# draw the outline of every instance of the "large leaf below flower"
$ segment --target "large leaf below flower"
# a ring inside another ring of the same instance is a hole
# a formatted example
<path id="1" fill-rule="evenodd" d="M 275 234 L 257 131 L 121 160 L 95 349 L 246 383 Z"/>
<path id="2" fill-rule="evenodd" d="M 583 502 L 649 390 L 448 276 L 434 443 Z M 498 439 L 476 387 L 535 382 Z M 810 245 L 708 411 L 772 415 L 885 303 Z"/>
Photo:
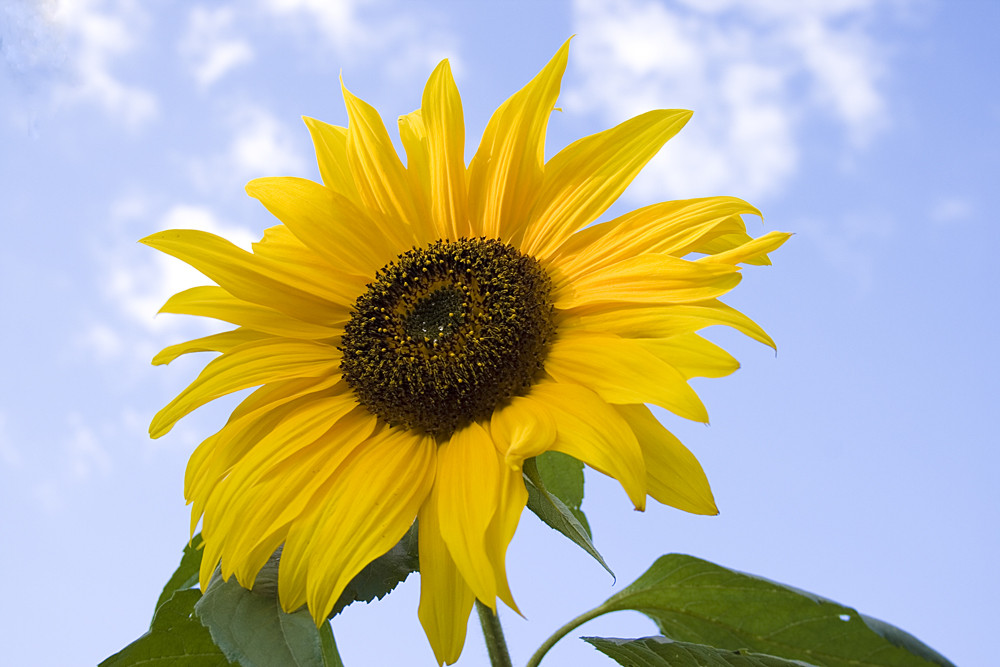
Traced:
<path id="1" fill-rule="evenodd" d="M 582 524 L 571 509 L 557 496 L 550 491 L 535 464 L 535 459 L 530 459 L 524 463 L 524 480 L 528 493 L 527 507 L 545 523 L 571 540 L 594 558 L 613 576 L 614 574 L 594 545 L 591 539 L 589 528 Z"/>
<path id="2" fill-rule="evenodd" d="M 183 665 L 191 667 L 223 667 L 230 664 L 226 657 L 214 643 L 209 632 L 195 616 L 194 605 L 201 596 L 200 591 L 193 589 L 176 591 L 168 599 L 158 606 L 149 631 L 117 653 L 100 663 L 99 667 L 124 667 L 162 665 Z"/>
<path id="3" fill-rule="evenodd" d="M 248 590 L 239 585 L 234 578 L 223 580 L 217 571 L 202 597 L 195 605 L 195 610 L 202 623 L 208 628 L 215 643 L 230 660 L 244 667 L 267 667 L 271 665 L 293 665 L 297 667 L 333 667 L 340 664 L 339 659 L 328 654 L 326 643 L 305 607 L 289 614 L 282 610 L 276 595 L 277 558 L 272 567 L 265 566 L 255 583 L 254 590 Z"/>
<path id="4" fill-rule="evenodd" d="M 584 637 L 583 639 L 624 667 L 811 667 L 808 663 L 742 650 L 734 651 L 685 642 L 676 642 L 664 637 L 649 637 L 637 639 L 626 639 L 591 637 Z"/>
<path id="5" fill-rule="evenodd" d="M 760 578 L 738 572 L 686 555 L 673 554 L 659 558 L 650 569 L 631 585 L 606 601 L 599 609 L 602 613 L 621 610 L 638 610 L 655 621 L 663 634 L 675 640 L 708 645 L 728 650 L 749 650 L 824 667 L 929 667 L 935 664 L 945 667 L 955 667 L 948 660 L 910 635 L 887 624 L 867 619 L 852 608 Z"/>

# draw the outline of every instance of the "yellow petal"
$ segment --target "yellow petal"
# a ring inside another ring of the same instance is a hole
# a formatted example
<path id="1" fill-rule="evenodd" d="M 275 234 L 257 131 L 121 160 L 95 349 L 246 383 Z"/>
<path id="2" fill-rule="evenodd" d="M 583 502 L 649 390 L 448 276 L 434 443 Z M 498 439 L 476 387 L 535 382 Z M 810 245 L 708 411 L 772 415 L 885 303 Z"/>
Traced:
<path id="1" fill-rule="evenodd" d="M 441 534 L 458 569 L 478 599 L 495 610 L 496 576 L 486 550 L 486 533 L 496 511 L 499 498 L 500 467 L 495 446 L 488 432 L 479 423 L 474 422 L 456 432 L 438 448 L 438 469 L 435 481 L 435 492 L 438 498 L 437 510 Z"/>
<path id="2" fill-rule="evenodd" d="M 758 210 L 743 200 L 733 197 L 712 197 L 657 203 L 625 214 L 613 220 L 593 225 L 581 230 L 568 239 L 554 254 L 553 260 L 568 277 L 573 278 L 580 273 L 602 267 L 643 253 L 665 253 L 680 257 L 698 249 L 699 244 L 725 233 L 746 230 L 740 214 L 760 214 Z"/>
<path id="3" fill-rule="evenodd" d="M 420 225 L 419 220 L 428 216 L 425 204 L 415 199 L 412 190 L 408 186 L 406 173 L 386 130 L 383 121 L 375 109 L 352 94 L 342 84 L 342 89 L 349 119 L 347 142 L 348 163 L 358 188 L 361 199 L 367 207 L 378 213 L 390 224 L 402 224 L 411 232 Z"/>
<path id="4" fill-rule="evenodd" d="M 603 303 L 645 303 L 668 304 L 708 300 L 726 293 L 738 284 L 741 278 L 736 268 L 725 265 L 712 265 L 684 260 L 665 254 L 644 254 L 624 260 L 608 266 L 590 271 L 571 282 L 558 281 L 555 296 L 555 306 L 563 310 Z"/>
<path id="5" fill-rule="evenodd" d="M 261 497 L 264 489 L 245 481 L 257 473 L 252 460 L 248 461 L 242 456 L 257 449 L 273 450 L 292 444 L 290 456 L 305 446 L 299 439 L 315 437 L 324 430 L 316 426 L 317 419 L 330 421 L 324 411 L 330 406 L 329 397 L 318 400 L 306 397 L 269 410 L 260 415 L 251 426 L 237 436 L 247 435 L 243 442 L 242 453 L 222 475 L 216 475 L 211 485 L 195 498 L 190 531 L 195 529 L 196 517 L 205 514 L 201 531 L 205 541 L 200 573 L 202 590 L 207 584 L 221 558 L 223 578 L 229 578 L 235 571 L 241 584 L 250 588 L 257 573 L 284 538 L 284 534 L 269 534 L 262 538 L 271 542 L 260 554 L 248 549 L 236 549 L 236 544 L 242 540 L 254 540 L 262 527 L 254 520 L 267 516 L 266 509 L 255 505 L 260 498 L 272 499 L 277 490 L 273 489 Z M 208 438 L 202 446 L 215 440 L 214 445 L 223 446 L 216 438 Z"/>
<path id="6" fill-rule="evenodd" d="M 346 198 L 310 180 L 291 177 L 257 178 L 246 185 L 248 195 L 257 199 L 305 245 L 323 257 L 335 270 L 360 277 L 356 282 L 356 290 L 359 294 L 376 271 L 398 254 L 398 245 L 392 245 L 393 236 L 389 230 L 385 230 L 368 219 L 366 215 Z"/>
<path id="7" fill-rule="evenodd" d="M 774 251 L 793 235 L 782 232 L 771 232 L 763 236 L 752 240 L 737 247 L 710 255 L 699 260 L 705 263 L 714 263 L 734 265 L 738 263 L 770 264 L 767 253 Z"/>
<path id="8" fill-rule="evenodd" d="M 264 495 L 261 483 L 262 478 L 277 467 L 284 467 L 288 484 L 293 485 L 293 477 L 302 478 L 301 468 L 305 465 L 300 454 L 325 433 L 356 405 L 349 395 L 325 397 L 299 403 L 291 410 L 286 412 L 284 418 L 254 444 L 232 469 L 224 480 L 213 488 L 206 503 L 202 532 L 207 545 L 214 546 L 204 555 L 221 557 L 222 575 L 225 579 L 238 571 L 240 584 L 252 584 L 254 576 L 278 545 L 274 543 L 266 553 L 254 554 L 250 551 L 283 505 L 275 504 L 277 490 L 272 488 Z M 315 476 L 321 471 L 314 468 L 309 471 Z"/>
<path id="9" fill-rule="evenodd" d="M 522 247 L 525 252 L 537 258 L 547 258 L 574 233 L 594 221 L 610 207 L 664 143 L 678 132 L 691 116 L 691 112 L 683 110 L 656 110 L 640 115 L 606 131 L 580 139 L 563 149 L 545 165 L 542 187 L 530 216 Z"/>
<path id="10" fill-rule="evenodd" d="M 268 334 L 241 328 L 234 330 L 211 335 L 166 347 L 152 359 L 152 365 L 161 365 L 168 364 L 178 357 L 188 353 L 209 351 L 214 352 L 227 352 L 240 344 L 272 337 Z"/>
<path id="11" fill-rule="evenodd" d="M 296 425 L 295 429 L 280 425 L 268 437 L 272 441 L 270 459 L 248 475 L 240 474 L 242 469 L 253 466 L 252 457 L 247 458 L 226 482 L 235 489 L 231 497 L 221 499 L 218 506 L 206 508 L 206 513 L 220 517 L 233 517 L 217 526 L 225 546 L 223 553 L 223 576 L 231 569 L 243 585 L 251 585 L 259 570 L 277 547 L 284 542 L 291 524 L 305 513 L 310 504 L 320 502 L 341 463 L 363 442 L 370 437 L 376 424 L 375 418 L 363 408 L 344 413 L 341 405 L 332 402 L 333 410 L 321 417 L 303 414 L 301 421 L 310 420 L 308 425 Z M 296 414 L 292 419 L 300 422 L 300 416 Z M 262 451 L 261 458 L 268 454 Z"/>
<path id="12" fill-rule="evenodd" d="M 753 339 L 775 348 L 775 343 L 763 329 L 744 314 L 717 300 L 713 299 L 699 303 L 655 305 L 607 303 L 588 308 L 580 308 L 565 314 L 561 326 L 598 333 L 610 333 L 627 338 L 664 338 L 697 331 L 712 325 L 722 325 L 729 326 Z"/>
<path id="13" fill-rule="evenodd" d="M 361 443 L 378 431 L 378 419 L 364 408 L 356 406 L 335 422 L 337 423 L 309 446 L 308 456 L 317 456 L 315 467 L 310 468 L 315 475 L 320 466 L 329 474 L 353 451 L 353 447 Z M 297 500 L 290 500 L 282 505 L 281 513 L 266 530 L 275 530 L 279 526 L 287 523 L 306 511 L 310 500 L 310 489 L 320 489 L 322 480 L 321 476 L 317 479 L 311 479 L 308 484 L 304 484 Z M 280 464 L 286 461 L 275 459 L 261 475 L 279 484 L 282 477 L 282 469 Z"/>
<path id="14" fill-rule="evenodd" d="M 348 165 L 347 154 L 347 128 L 328 124 L 313 118 L 303 117 L 313 141 L 319 169 L 324 185 L 353 202 L 357 206 L 361 206 L 361 199 Z"/>
<path id="15" fill-rule="evenodd" d="M 620 482 L 636 509 L 644 510 L 646 493 L 645 471 L 641 451 L 634 435 L 628 425 L 611 406 L 591 390 L 574 384 L 555 382 L 541 382 L 532 387 L 528 397 L 549 411 L 556 424 L 557 437 L 550 449 L 570 455 Z"/>
<path id="16" fill-rule="evenodd" d="M 196 230 L 167 230 L 144 238 L 140 242 L 173 256 L 191 265 L 237 298 L 269 307 L 305 321 L 325 325 L 343 321 L 344 302 L 337 293 L 315 292 L 315 278 L 303 274 L 298 266 L 268 260 L 243 250 L 228 241 L 212 234 Z"/>
<path id="17" fill-rule="evenodd" d="M 318 339 L 331 338 L 341 334 L 340 325 L 347 322 L 347 309 L 343 311 L 343 319 L 334 326 L 324 326 L 302 321 L 270 308 L 237 298 L 219 286 L 201 286 L 188 289 L 170 297 L 159 312 L 209 317 L 231 323 L 245 328 L 268 333 L 277 336 L 304 339 Z"/>
<path id="18" fill-rule="evenodd" d="M 307 246 L 284 225 L 280 224 L 266 229 L 261 240 L 252 244 L 253 255 L 261 260 L 277 266 L 285 267 L 294 273 L 304 286 L 314 293 L 327 297 L 339 304 L 349 307 L 364 288 L 364 284 L 355 276 L 334 267 L 319 254 Z"/>
<path id="19" fill-rule="evenodd" d="M 514 535 L 528 498 L 528 494 L 520 466 L 513 468 L 501 464 L 500 469 L 500 496 L 496 511 L 486 535 L 486 548 L 496 576 L 496 588 L 498 597 L 511 608 L 520 614 L 509 587 L 505 564 L 506 551 Z"/>
<path id="20" fill-rule="evenodd" d="M 556 437 L 556 427 L 553 419 L 544 406 L 526 397 L 515 397 L 506 405 L 494 411 L 491 420 L 491 432 L 494 441 L 509 468 L 520 471 L 524 460 L 537 456 L 549 450 Z"/>
<path id="21" fill-rule="evenodd" d="M 545 362 L 545 370 L 557 381 L 588 387 L 606 401 L 613 404 L 652 403 L 661 406 L 682 417 L 704 423 L 708 423 L 708 416 L 703 404 L 678 370 L 662 361 L 642 347 L 637 341 L 608 335 L 573 333 L 557 340 L 551 348 Z"/>
<path id="22" fill-rule="evenodd" d="M 176 421 L 198 407 L 214 399 L 233 392 L 267 383 L 299 378 L 339 376 L 340 352 L 332 346 L 305 341 L 271 338 L 242 345 L 210 362 L 194 381 L 155 416 L 150 426 L 150 437 L 158 438 L 170 430 Z"/>
<path id="23" fill-rule="evenodd" d="M 422 111 L 418 109 L 398 118 L 398 126 L 401 140 L 407 157 L 406 174 L 415 195 L 421 202 L 430 202 L 432 187 L 431 181 L 432 175 L 430 164 L 430 148 L 426 125 L 423 120 Z M 432 216 L 428 215 L 425 219 L 419 218 L 415 231 L 418 247 L 434 242 L 445 235 L 443 230 L 439 230 Z"/>
<path id="24" fill-rule="evenodd" d="M 311 614 L 317 625 L 323 622 L 348 583 L 363 567 L 395 545 L 412 524 L 433 483 L 436 465 L 436 445 L 433 439 L 397 429 L 389 429 L 357 449 L 339 469 L 316 515 L 292 525 L 283 551 L 281 567 L 292 573 L 284 579 L 285 571 L 279 570 L 279 595 L 285 608 L 299 599 L 303 578 L 299 573 L 304 563 L 305 594 Z"/>
<path id="25" fill-rule="evenodd" d="M 427 135 L 430 194 L 429 200 L 431 216 L 442 237 L 454 240 L 471 235 L 468 218 L 466 168 L 464 159 L 465 133 L 464 119 L 461 101 L 447 60 L 443 60 L 432 73 L 424 90 L 421 105 L 421 114 Z"/>
<path id="26" fill-rule="evenodd" d="M 435 488 L 420 510 L 418 532 L 421 588 L 418 615 L 438 664 L 452 664 L 459 659 L 464 645 L 470 613 L 474 602 L 475 596 L 460 573 L 441 534 L 438 512 L 439 505 Z"/>
<path id="27" fill-rule="evenodd" d="M 517 242 L 520 238 L 542 181 L 545 135 L 548 120 L 558 98 L 561 80 L 566 67 L 569 44 L 568 39 L 545 67 L 523 88 L 502 104 L 492 116 L 483 134 L 481 142 L 469 166 L 469 205 L 474 237 L 481 235 Z"/>
<path id="28" fill-rule="evenodd" d="M 661 425 L 645 405 L 619 405 L 614 407 L 629 424 L 636 436 L 642 450 L 647 472 L 648 494 L 660 502 L 694 514 L 712 515 L 719 514 L 708 481 L 700 464 L 691 452 L 672 434 Z"/>
<path id="29" fill-rule="evenodd" d="M 635 342 L 664 362 L 674 367 L 687 379 L 694 377 L 724 377 L 738 370 L 740 366 L 739 362 L 722 348 L 692 333 L 667 338 L 635 339 Z"/>
<path id="30" fill-rule="evenodd" d="M 224 427 L 201 443 L 196 449 L 189 460 L 185 474 L 184 493 L 185 500 L 192 504 L 191 523 L 192 536 L 203 513 L 205 505 L 212 490 L 255 443 L 264 437 L 287 415 L 294 411 L 298 406 L 323 392 L 332 393 L 348 393 L 347 383 L 341 383 L 339 391 L 329 389 L 338 382 L 338 377 L 300 379 L 270 384 L 255 390 L 237 406 Z"/>

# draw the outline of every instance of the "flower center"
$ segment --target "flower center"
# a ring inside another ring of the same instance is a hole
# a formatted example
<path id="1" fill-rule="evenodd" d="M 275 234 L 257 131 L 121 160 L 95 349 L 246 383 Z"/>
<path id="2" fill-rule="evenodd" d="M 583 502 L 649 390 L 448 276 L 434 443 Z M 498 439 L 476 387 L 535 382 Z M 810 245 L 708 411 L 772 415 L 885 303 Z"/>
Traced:
<path id="1" fill-rule="evenodd" d="M 464 239 L 438 241 L 424 248 L 407 251 L 378 271 L 374 280 L 356 302 L 342 340 L 342 373 L 363 406 L 392 425 L 421 430 L 444 438 L 471 421 L 488 417 L 501 402 L 525 392 L 539 376 L 554 330 L 549 278 L 538 262 L 496 239 Z"/>

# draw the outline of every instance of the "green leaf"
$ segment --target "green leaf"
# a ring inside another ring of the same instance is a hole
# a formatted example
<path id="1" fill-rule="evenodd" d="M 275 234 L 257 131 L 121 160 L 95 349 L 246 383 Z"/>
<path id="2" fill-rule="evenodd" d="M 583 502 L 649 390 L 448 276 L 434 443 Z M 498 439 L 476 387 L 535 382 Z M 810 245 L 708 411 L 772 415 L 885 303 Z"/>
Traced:
<path id="1" fill-rule="evenodd" d="M 923 658 L 928 661 L 946 667 L 953 667 L 952 663 L 939 653 L 906 631 L 883 621 L 860 613 L 861 620 L 874 632 L 893 644 Z"/>
<path id="2" fill-rule="evenodd" d="M 536 467 L 534 458 L 524 462 L 524 479 L 528 494 L 527 507 L 545 523 L 568 538 L 592 556 L 614 577 L 614 574 L 593 544 L 588 530 L 583 526 L 570 509 L 556 496 L 548 490 Z"/>
<path id="3" fill-rule="evenodd" d="M 345 667 L 340 657 L 332 630 L 330 622 L 324 624 L 319 628 L 321 641 L 323 657 L 325 667 Z"/>
<path id="4" fill-rule="evenodd" d="M 732 651 L 694 643 L 676 642 L 664 637 L 649 637 L 638 639 L 628 639 L 589 637 L 581 638 L 625 667 L 812 667 L 807 663 L 795 660 L 788 660 L 769 655 L 741 650 Z"/>
<path id="5" fill-rule="evenodd" d="M 157 608 L 149 631 L 119 652 L 100 663 L 99 667 L 129 667 L 140 665 L 147 667 L 164 667 L 181 664 L 187 667 L 224 667 L 230 662 L 214 643 L 210 634 L 194 614 L 194 605 L 201 596 L 200 591 L 196 590 L 178 590 Z"/>
<path id="6" fill-rule="evenodd" d="M 672 554 L 661 558 L 634 583 L 611 598 L 598 608 L 602 613 L 620 610 L 637 610 L 653 619 L 662 633 L 676 640 L 709 645 L 729 650 L 746 649 L 825 667 L 926 667 L 935 663 L 944 667 L 955 667 L 948 661 L 910 636 L 911 644 L 887 639 L 887 632 L 874 632 L 856 610 L 764 579 L 738 572 L 686 555 Z"/>
<path id="7" fill-rule="evenodd" d="M 184 548 L 181 562 L 165 586 L 156 604 L 156 610 L 171 597 L 177 591 L 190 588 L 197 584 L 202 556 L 202 539 L 200 533 L 194 536 Z"/>
<path id="8" fill-rule="evenodd" d="M 287 665 L 299 667 L 328 667 L 324 657 L 323 642 L 319 631 L 305 607 L 290 613 L 283 612 L 276 596 L 278 554 L 274 554 L 261 571 L 252 590 L 245 589 L 233 578 L 225 582 L 217 571 L 202 597 L 195 606 L 195 612 L 209 631 L 213 640 L 228 658 L 245 667 L 268 667 L 272 665 Z"/>
<path id="9" fill-rule="evenodd" d="M 376 598 L 381 599 L 390 592 L 411 573 L 419 570 L 417 522 L 415 522 L 407 533 L 392 549 L 367 565 L 349 583 L 329 614 L 331 618 L 355 601 L 370 602 Z"/>
<path id="10" fill-rule="evenodd" d="M 561 500 L 570 510 L 590 537 L 593 537 L 587 518 L 581 508 L 584 497 L 584 464 L 573 457 L 559 452 L 550 451 L 542 454 L 534 459 L 540 476 L 547 490 Z"/>

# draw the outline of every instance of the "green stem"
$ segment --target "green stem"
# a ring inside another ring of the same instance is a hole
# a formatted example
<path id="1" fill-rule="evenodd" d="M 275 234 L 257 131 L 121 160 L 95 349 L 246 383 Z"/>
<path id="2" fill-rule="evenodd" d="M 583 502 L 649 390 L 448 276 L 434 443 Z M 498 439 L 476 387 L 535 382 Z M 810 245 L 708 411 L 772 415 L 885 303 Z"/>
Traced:
<path id="1" fill-rule="evenodd" d="M 547 639 L 538 649 L 528 662 L 525 667 L 538 667 L 542 659 L 551 648 L 563 637 L 574 629 L 587 622 L 610 611 L 605 609 L 602 605 L 575 618 L 560 628 Z"/>
<path id="2" fill-rule="evenodd" d="M 488 650 L 491 663 L 491 667 L 512 667 L 511 661 L 501 625 L 497 614 L 477 599 L 475 603 Z"/>

